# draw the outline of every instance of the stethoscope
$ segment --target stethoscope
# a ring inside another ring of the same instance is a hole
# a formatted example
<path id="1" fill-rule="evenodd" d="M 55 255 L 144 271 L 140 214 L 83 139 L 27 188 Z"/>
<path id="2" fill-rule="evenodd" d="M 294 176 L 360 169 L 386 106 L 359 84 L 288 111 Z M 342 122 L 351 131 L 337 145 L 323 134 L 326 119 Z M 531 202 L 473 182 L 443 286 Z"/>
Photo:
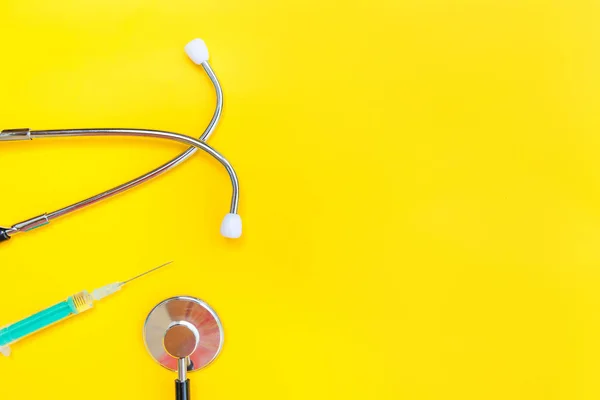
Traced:
<path id="1" fill-rule="evenodd" d="M 0 132 L 0 141 L 31 140 L 41 138 L 50 138 L 84 136 L 131 136 L 169 139 L 192 146 L 183 153 L 165 164 L 139 177 L 114 188 L 84 200 L 50 213 L 46 213 L 26 220 L 13 225 L 9 228 L 0 228 L 0 242 L 10 239 L 15 234 L 29 231 L 47 224 L 53 220 L 118 194 L 141 184 L 177 166 L 189 158 L 200 148 L 221 163 L 228 173 L 232 184 L 232 195 L 229 213 L 225 217 L 221 225 L 221 234 L 228 238 L 239 238 L 242 233 L 242 221 L 238 213 L 239 199 L 239 183 L 235 170 L 223 155 L 205 143 L 214 131 L 221 117 L 223 105 L 223 94 L 220 83 L 208 62 L 209 56 L 208 50 L 204 42 L 200 39 L 195 39 L 185 46 L 186 53 L 195 64 L 202 66 L 214 86 L 216 94 L 216 107 L 212 119 L 199 139 L 184 135 L 165 131 L 141 129 L 102 128 L 94 129 L 35 130 L 25 129 L 16 129 L 4 130 Z"/>
<path id="2" fill-rule="evenodd" d="M 178 376 L 175 382 L 176 400 L 190 400 L 190 384 L 187 374 L 205 367 L 215 360 L 222 349 L 224 337 L 221 321 L 213 309 L 202 300 L 187 296 L 178 296 L 163 301 L 153 308 L 146 319 L 143 330 L 146 347 L 153 359 L 164 367 L 172 371 L 176 371 Z"/>

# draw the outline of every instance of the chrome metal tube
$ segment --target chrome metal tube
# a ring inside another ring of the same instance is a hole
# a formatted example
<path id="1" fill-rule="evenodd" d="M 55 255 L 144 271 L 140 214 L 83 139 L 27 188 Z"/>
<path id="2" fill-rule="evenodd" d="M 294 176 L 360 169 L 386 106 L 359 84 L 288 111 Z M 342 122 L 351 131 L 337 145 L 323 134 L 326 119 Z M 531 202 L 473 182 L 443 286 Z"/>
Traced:
<path id="1" fill-rule="evenodd" d="M 206 152 L 222 164 L 227 171 L 230 177 L 232 185 L 232 196 L 230 209 L 230 213 L 237 214 L 239 199 L 239 183 L 236 172 L 226 158 L 210 146 L 202 141 L 185 135 L 164 131 L 136 129 L 102 128 L 94 129 L 47 130 L 31 131 L 30 134 L 31 139 L 88 136 L 122 136 L 143 137 L 167 139 L 193 146 Z M 50 218 L 50 213 L 47 217 Z"/>
<path id="2" fill-rule="evenodd" d="M 10 141 L 27 140 L 31 140 L 29 135 L 30 131 L 28 128 L 23 128 L 21 129 L 12 129 L 2 130 L 0 133 L 0 141 Z"/>
<path id="3" fill-rule="evenodd" d="M 81 201 L 55 211 L 48 214 L 48 220 L 52 220 L 81 209 L 121 193 L 137 186 L 147 181 L 172 169 L 185 161 L 198 151 L 198 147 L 191 147 L 175 158 L 159 167 L 141 176 L 116 187 Z M 207 141 L 214 131 L 221 117 L 223 108 L 223 91 L 216 75 L 207 61 L 201 64 L 201 65 L 213 84 L 216 95 L 216 105 L 214 113 L 211 120 L 203 133 L 200 137 L 200 140 Z M 22 139 L 31 139 L 28 129 L 26 133 L 21 133 Z"/>
<path id="4" fill-rule="evenodd" d="M 178 378 L 180 382 L 185 382 L 187 379 L 187 370 L 188 362 L 187 358 L 179 358 L 178 361 Z"/>
<path id="5" fill-rule="evenodd" d="M 14 225 L 11 230 L 23 232 L 29 231 L 40 227 L 45 225 L 49 223 L 49 219 L 47 215 L 43 213 L 43 215 L 38 216 L 22 222 Z"/>

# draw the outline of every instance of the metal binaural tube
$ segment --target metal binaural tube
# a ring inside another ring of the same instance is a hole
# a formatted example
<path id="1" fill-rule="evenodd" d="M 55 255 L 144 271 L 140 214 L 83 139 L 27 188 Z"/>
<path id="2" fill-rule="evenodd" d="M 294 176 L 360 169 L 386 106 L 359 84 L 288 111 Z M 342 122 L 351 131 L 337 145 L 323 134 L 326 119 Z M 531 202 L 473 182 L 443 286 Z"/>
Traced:
<path id="1" fill-rule="evenodd" d="M 216 96 L 216 106 L 215 111 L 212 118 L 204 132 L 199 139 L 206 142 L 210 137 L 214 131 L 221 117 L 223 109 L 223 93 L 222 88 L 218 79 L 207 60 L 201 64 L 201 65 L 210 79 L 213 84 L 215 90 Z M 193 148 L 194 152 L 196 151 L 196 148 Z"/>
<path id="2" fill-rule="evenodd" d="M 80 129 L 58 130 L 47 130 L 31 131 L 29 136 L 33 139 L 40 138 L 51 138 L 68 137 L 89 136 L 93 137 L 100 136 L 121 136 L 144 137 L 168 139 L 193 146 L 206 152 L 222 164 L 227 171 L 230 177 L 232 185 L 232 193 L 230 209 L 230 213 L 237 214 L 239 203 L 239 183 L 237 175 L 232 166 L 226 158 L 214 149 L 202 141 L 185 135 L 165 131 L 134 129 L 106 128 L 97 128 L 95 129 Z"/>
<path id="3" fill-rule="evenodd" d="M 116 187 L 91 197 L 55 211 L 47 214 L 48 220 L 52 220 L 81 209 L 116 195 L 135 187 L 174 168 L 185 161 L 198 151 L 198 147 L 191 147 L 178 156 L 157 168 L 141 176 Z M 209 139 L 219 122 L 222 114 L 223 106 L 223 93 L 221 85 L 216 75 L 207 60 L 201 64 L 201 65 L 213 84 L 216 96 L 216 106 L 211 120 L 201 136 L 200 140 L 205 141 Z M 28 129 L 27 132 L 20 135 L 24 139 L 31 139 Z"/>
<path id="4" fill-rule="evenodd" d="M 200 39 L 194 39 L 185 46 L 185 51 L 190 59 L 196 64 L 201 66 L 211 81 L 215 90 L 216 100 L 215 110 L 208 125 L 198 140 L 185 135 L 165 131 L 141 129 L 77 129 L 32 131 L 28 129 L 13 129 L 0 131 L 0 141 L 31 140 L 35 138 L 74 136 L 132 136 L 161 138 L 175 140 L 191 146 L 177 157 L 145 174 L 140 176 L 121 185 L 58 210 L 25 220 L 8 228 L 0 227 L 0 242 L 9 240 L 12 234 L 28 231 L 44 225 L 55 219 L 116 195 L 141 184 L 179 165 L 201 149 L 209 154 L 223 165 L 228 172 L 232 185 L 232 191 L 230 211 L 225 217 L 221 225 L 221 234 L 228 238 L 240 238 L 242 231 L 242 224 L 241 217 L 237 214 L 239 201 L 239 182 L 235 171 L 229 162 L 219 153 L 205 143 L 213 133 L 221 117 L 223 109 L 223 91 L 216 75 L 208 62 L 209 56 L 208 50 L 204 42 Z"/>

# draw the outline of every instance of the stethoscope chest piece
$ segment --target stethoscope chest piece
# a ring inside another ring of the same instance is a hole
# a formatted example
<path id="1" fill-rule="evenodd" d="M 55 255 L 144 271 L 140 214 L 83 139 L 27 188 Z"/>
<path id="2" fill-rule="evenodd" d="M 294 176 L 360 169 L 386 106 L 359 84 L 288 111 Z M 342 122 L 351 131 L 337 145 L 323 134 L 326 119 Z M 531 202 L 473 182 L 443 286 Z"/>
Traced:
<path id="1" fill-rule="evenodd" d="M 207 367 L 219 354 L 223 344 L 223 327 L 216 313 L 208 304 L 194 297 L 178 296 L 163 301 L 153 308 L 149 314 L 144 325 L 144 337 L 146 346 L 153 359 L 167 369 L 178 372 L 178 378 L 176 382 L 176 399 L 189 399 L 189 381 L 186 373 Z"/>

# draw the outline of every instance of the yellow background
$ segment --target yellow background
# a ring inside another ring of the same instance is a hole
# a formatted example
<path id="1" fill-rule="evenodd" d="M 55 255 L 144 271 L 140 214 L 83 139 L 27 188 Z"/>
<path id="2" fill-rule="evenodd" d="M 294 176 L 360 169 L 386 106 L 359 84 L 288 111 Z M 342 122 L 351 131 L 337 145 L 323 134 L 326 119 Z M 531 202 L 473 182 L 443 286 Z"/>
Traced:
<path id="1" fill-rule="evenodd" d="M 230 159 L 241 178 L 245 237 L 236 243 L 219 237 L 219 223 L 227 208 L 231 189 L 223 168 L 202 154 L 148 185 L 0 245 L 0 324 L 10 323 L 78 291 L 126 278 L 171 259 L 174 265 L 133 285 L 89 312 L 14 345 L 12 358 L 0 359 L 0 399 L 171 399 L 174 375 L 156 365 L 145 352 L 141 331 L 147 312 L 162 299 L 179 294 L 199 296 L 215 308 L 224 322 L 227 340 L 221 357 L 209 368 L 192 376 L 193 397 L 208 399 L 594 399 L 600 397 L 600 144 L 598 107 L 600 103 L 600 7 L 596 1 L 446 0 L 275 1 L 7 0 L 1 1 L 0 124 L 3 128 L 145 127 L 200 135 L 214 108 L 214 94 L 207 77 L 184 56 L 183 47 L 192 37 L 204 37 L 212 53 L 211 63 L 224 85 L 226 105 L 223 120 L 210 143 Z M 58 208 L 123 182 L 165 162 L 186 147 L 163 140 L 107 139 L 57 139 L 0 145 L 2 195 L 0 223 L 7 225 Z"/>

